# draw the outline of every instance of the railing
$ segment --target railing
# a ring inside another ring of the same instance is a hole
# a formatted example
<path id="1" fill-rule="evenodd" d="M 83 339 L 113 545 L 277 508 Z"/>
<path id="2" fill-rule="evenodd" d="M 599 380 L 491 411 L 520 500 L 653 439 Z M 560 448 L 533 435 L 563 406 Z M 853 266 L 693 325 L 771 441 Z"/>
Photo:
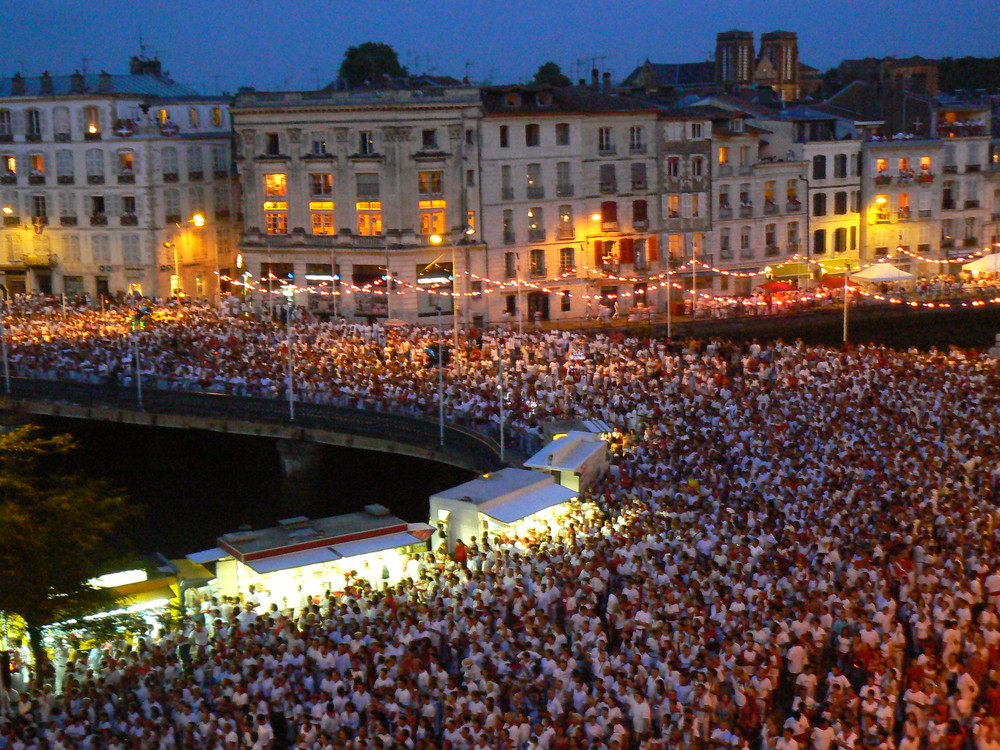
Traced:
<path id="1" fill-rule="evenodd" d="M 526 192 L 527 198 L 532 199 L 540 199 L 544 198 L 545 194 L 544 186 L 532 185 L 527 187 Z"/>
<path id="2" fill-rule="evenodd" d="M 503 187 L 501 190 L 501 196 L 503 200 L 514 200 L 514 189 L 511 187 Z"/>
<path id="3" fill-rule="evenodd" d="M 557 184 L 556 191 L 556 197 L 572 197 L 575 192 L 574 185 L 570 184 Z"/>

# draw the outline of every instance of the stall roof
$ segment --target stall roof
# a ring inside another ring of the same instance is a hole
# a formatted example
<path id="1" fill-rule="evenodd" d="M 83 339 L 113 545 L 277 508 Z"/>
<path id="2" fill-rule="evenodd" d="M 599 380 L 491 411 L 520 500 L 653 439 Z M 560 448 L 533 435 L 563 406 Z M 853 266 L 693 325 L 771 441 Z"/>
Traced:
<path id="1" fill-rule="evenodd" d="M 586 462 L 595 455 L 602 453 L 606 450 L 604 442 L 600 440 L 594 440 L 589 434 L 576 432 L 572 432 L 551 442 L 523 463 L 524 467 L 543 470 L 580 471 Z"/>
<path id="2" fill-rule="evenodd" d="M 323 547 L 260 559 L 249 560 L 245 564 L 259 574 L 267 573 L 332 561 L 340 559 L 342 555 L 327 547 Z"/>
<path id="3" fill-rule="evenodd" d="M 407 532 L 399 532 L 336 545 L 332 548 L 340 555 L 345 558 L 382 551 L 419 543 L 422 541 L 414 534 Z"/>
<path id="4" fill-rule="evenodd" d="M 187 559 L 198 564 L 203 564 L 216 561 L 228 556 L 228 552 L 218 547 L 186 555 Z"/>
<path id="5" fill-rule="evenodd" d="M 500 498 L 484 506 L 480 506 L 480 512 L 502 523 L 509 524 L 551 507 L 574 499 L 578 493 L 559 484 L 551 484 L 531 492 L 508 498 Z"/>
<path id="6" fill-rule="evenodd" d="M 463 501 L 480 506 L 491 501 L 513 495 L 518 495 L 555 483 L 551 475 L 529 470 L 513 468 L 506 468 L 499 471 L 483 475 L 470 481 L 435 494 L 433 498 Z"/>

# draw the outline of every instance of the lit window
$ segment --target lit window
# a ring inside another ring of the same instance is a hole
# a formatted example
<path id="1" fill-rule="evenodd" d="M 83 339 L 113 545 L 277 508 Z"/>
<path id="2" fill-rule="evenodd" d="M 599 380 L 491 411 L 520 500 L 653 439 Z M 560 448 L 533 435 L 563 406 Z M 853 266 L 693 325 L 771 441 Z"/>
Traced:
<path id="1" fill-rule="evenodd" d="M 924 156 L 920 158 L 920 168 L 923 173 L 930 173 L 932 166 L 932 158 L 929 156 Z"/>
<path id="2" fill-rule="evenodd" d="M 119 173 L 131 173 L 134 168 L 134 153 L 125 151 L 127 152 L 119 152 L 118 156 L 119 158 Z"/>
<path id="3" fill-rule="evenodd" d="M 281 173 L 276 173 L 272 174 L 265 174 L 264 178 L 265 196 L 283 196 L 287 194 L 287 178 L 285 174 Z"/>
<path id="4" fill-rule="evenodd" d="M 271 204 L 265 203 L 265 214 L 266 230 L 268 234 L 287 234 L 287 212 L 278 208 L 287 208 L 287 203 L 281 202 L 276 202 Z"/>
<path id="5" fill-rule="evenodd" d="M 357 201 L 356 206 L 358 218 L 358 233 L 363 236 L 377 236 L 382 234 L 382 203 L 378 201 Z"/>
<path id="6" fill-rule="evenodd" d="M 467 218 L 466 227 L 470 232 L 474 232 L 476 228 L 476 214 L 474 210 L 468 210 L 467 213 Z"/>
<path id="7" fill-rule="evenodd" d="M 372 131 L 359 131 L 359 154 L 364 155 L 371 155 L 375 153 L 374 135 Z"/>
<path id="8" fill-rule="evenodd" d="M 311 219 L 312 234 L 332 235 L 336 233 L 334 211 L 335 205 L 333 201 L 311 201 L 309 204 Z"/>
<path id="9" fill-rule="evenodd" d="M 721 165 L 727 165 L 729 162 L 729 148 L 724 146 L 719 148 L 719 156 L 718 163 Z"/>
<path id="10" fill-rule="evenodd" d="M 167 123 L 169 119 L 169 114 L 167 109 L 159 109 L 157 113 L 157 119 L 159 124 L 162 125 Z"/>
<path id="11" fill-rule="evenodd" d="M 189 122 L 190 126 L 195 128 L 199 126 L 199 113 L 197 108 L 191 107 L 188 112 L 189 116 Z"/>
<path id="12" fill-rule="evenodd" d="M 99 109 L 95 106 L 87 106 L 85 109 L 85 116 L 87 124 L 87 132 L 91 134 L 96 134 L 100 132 L 100 126 Z"/>
<path id="13" fill-rule="evenodd" d="M 443 192 L 442 181 L 443 171 L 422 171 L 418 173 L 418 192 L 422 195 L 429 195 L 427 194 L 439 195 Z"/>
<path id="14" fill-rule="evenodd" d="M 220 107 L 213 107 L 211 111 L 211 117 L 212 125 L 217 127 L 222 125 L 222 111 Z"/>
<path id="15" fill-rule="evenodd" d="M 423 235 L 443 234 L 445 226 L 445 214 L 446 202 L 442 200 L 423 200 L 418 203 L 420 213 L 419 217 L 420 225 L 419 233 Z"/>
<path id="16" fill-rule="evenodd" d="M 34 154 L 30 156 L 31 168 L 32 173 L 38 175 L 43 175 L 45 171 L 44 156 L 40 154 Z"/>

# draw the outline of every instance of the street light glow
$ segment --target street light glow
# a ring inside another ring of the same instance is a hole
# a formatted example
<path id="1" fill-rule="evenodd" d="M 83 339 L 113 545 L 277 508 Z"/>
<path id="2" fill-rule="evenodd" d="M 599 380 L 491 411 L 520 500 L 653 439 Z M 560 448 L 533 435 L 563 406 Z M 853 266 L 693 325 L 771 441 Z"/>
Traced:
<path id="1" fill-rule="evenodd" d="M 201 227 L 205 225 L 206 221 L 204 215 L 200 213 L 197 213 L 193 215 L 191 222 L 197 227 Z"/>
<path id="2" fill-rule="evenodd" d="M 442 237 L 437 234 L 432 234 L 429 238 L 429 240 L 432 244 L 437 245 L 442 242 Z"/>
<path id="3" fill-rule="evenodd" d="M 9 206 L 4 206 L 2 209 L 3 214 L 8 215 L 12 215 L 14 212 L 13 208 Z"/>

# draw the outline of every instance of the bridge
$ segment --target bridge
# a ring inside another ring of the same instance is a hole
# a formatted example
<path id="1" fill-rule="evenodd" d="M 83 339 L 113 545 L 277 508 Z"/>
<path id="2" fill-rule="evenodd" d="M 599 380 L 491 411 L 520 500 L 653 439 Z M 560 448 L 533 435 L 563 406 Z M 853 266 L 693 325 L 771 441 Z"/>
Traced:
<path id="1" fill-rule="evenodd" d="M 141 404 L 135 389 L 108 384 L 12 377 L 10 395 L 0 399 L 0 407 L 8 412 L 114 422 L 179 429 L 194 429 L 276 439 L 285 475 L 295 474 L 316 455 L 319 443 L 403 455 L 439 462 L 482 474 L 502 467 L 499 444 L 486 434 L 454 424 L 445 424 L 442 446 L 439 422 L 386 412 L 338 406 L 295 402 L 295 420 L 290 420 L 287 402 L 277 399 L 149 388 L 144 383 Z"/>

